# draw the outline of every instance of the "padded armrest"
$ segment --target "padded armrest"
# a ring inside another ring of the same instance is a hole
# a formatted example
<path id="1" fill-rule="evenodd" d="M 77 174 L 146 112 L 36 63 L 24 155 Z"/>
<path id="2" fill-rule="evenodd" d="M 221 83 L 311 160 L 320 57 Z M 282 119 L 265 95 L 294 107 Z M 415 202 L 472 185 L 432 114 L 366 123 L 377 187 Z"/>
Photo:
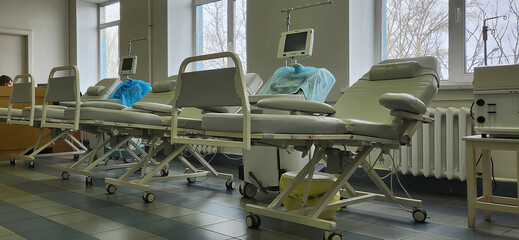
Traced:
<path id="1" fill-rule="evenodd" d="M 328 104 L 320 102 L 300 99 L 275 98 L 271 98 L 260 100 L 257 104 L 258 107 L 262 108 L 280 110 L 293 111 L 297 111 L 309 113 L 314 113 L 331 114 L 335 113 L 335 109 Z"/>
<path id="2" fill-rule="evenodd" d="M 132 108 L 142 110 L 157 112 L 167 113 L 171 113 L 172 111 L 172 106 L 170 105 L 157 103 L 147 102 L 137 102 L 132 105 Z"/>
<path id="3" fill-rule="evenodd" d="M 424 103 L 419 99 L 409 94 L 405 93 L 387 93 L 382 95 L 379 99 L 379 103 L 383 106 L 391 110 L 395 111 L 403 111 L 412 113 L 417 114 L 426 114 L 426 107 Z"/>
<path id="4" fill-rule="evenodd" d="M 110 109 L 121 110 L 125 108 L 126 108 L 126 106 L 118 103 L 101 101 L 91 101 L 83 103 L 82 103 L 81 107 L 92 107 L 97 108 Z"/>

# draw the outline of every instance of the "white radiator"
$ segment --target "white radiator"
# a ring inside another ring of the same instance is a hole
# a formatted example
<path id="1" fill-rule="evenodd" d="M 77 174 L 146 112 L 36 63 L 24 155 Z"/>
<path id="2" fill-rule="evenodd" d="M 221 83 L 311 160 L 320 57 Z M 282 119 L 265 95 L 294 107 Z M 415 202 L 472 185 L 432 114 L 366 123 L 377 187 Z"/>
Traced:
<path id="1" fill-rule="evenodd" d="M 462 139 L 464 136 L 471 135 L 471 125 L 472 121 L 470 117 L 468 108 L 428 108 L 426 115 L 434 119 L 434 123 L 430 124 L 424 124 L 420 125 L 412 138 L 411 146 L 402 146 L 400 151 L 395 151 L 395 160 L 401 159 L 401 166 L 400 171 L 404 174 L 412 174 L 415 176 L 420 176 L 442 178 L 466 180 L 466 160 L 465 143 Z"/>

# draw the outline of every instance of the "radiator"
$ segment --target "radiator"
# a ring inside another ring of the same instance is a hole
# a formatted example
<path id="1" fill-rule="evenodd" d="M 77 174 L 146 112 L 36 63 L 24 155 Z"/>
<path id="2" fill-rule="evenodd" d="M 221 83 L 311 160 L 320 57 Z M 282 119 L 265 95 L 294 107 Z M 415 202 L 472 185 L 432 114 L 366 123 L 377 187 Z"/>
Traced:
<path id="1" fill-rule="evenodd" d="M 462 139 L 464 136 L 471 135 L 471 127 L 472 121 L 470 117 L 468 108 L 428 108 L 426 115 L 434 119 L 434 123 L 428 124 L 420 124 L 412 138 L 410 146 L 402 146 L 400 150 L 395 151 L 394 158 L 401 161 L 400 170 L 402 174 L 412 174 L 415 176 L 420 176 L 441 178 L 466 180 L 466 160 L 465 143 Z"/>

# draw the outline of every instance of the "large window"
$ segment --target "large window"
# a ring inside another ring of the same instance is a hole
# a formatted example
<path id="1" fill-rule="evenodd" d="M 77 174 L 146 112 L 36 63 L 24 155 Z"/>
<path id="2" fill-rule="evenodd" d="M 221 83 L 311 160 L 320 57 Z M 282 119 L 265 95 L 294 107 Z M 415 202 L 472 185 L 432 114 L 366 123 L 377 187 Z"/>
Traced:
<path id="1" fill-rule="evenodd" d="M 195 0 L 196 18 L 196 54 L 199 55 L 226 51 L 231 51 L 238 54 L 246 72 L 246 51 L 246 0 Z M 227 59 L 218 59 L 214 60 L 206 61 L 198 63 L 198 69 L 210 69 L 219 68 L 227 66 Z"/>
<path id="2" fill-rule="evenodd" d="M 487 53 L 488 65 L 518 63 L 519 47 L 518 21 L 519 15 L 518 6 L 519 0 L 386 0 L 382 0 L 382 36 L 382 58 L 398 58 L 429 55 L 437 56 L 440 61 L 443 84 L 471 84 L 473 67 L 484 65 L 484 55 L 482 27 L 484 19 L 502 15 L 507 16 L 506 21 L 502 17 L 485 21 L 488 28 Z"/>
<path id="3" fill-rule="evenodd" d="M 119 55 L 119 31 L 120 9 L 120 5 L 118 1 L 114 2 L 113 1 L 99 6 L 99 25 L 100 47 L 100 62 L 101 76 L 102 78 L 113 77 L 118 77 Z"/>

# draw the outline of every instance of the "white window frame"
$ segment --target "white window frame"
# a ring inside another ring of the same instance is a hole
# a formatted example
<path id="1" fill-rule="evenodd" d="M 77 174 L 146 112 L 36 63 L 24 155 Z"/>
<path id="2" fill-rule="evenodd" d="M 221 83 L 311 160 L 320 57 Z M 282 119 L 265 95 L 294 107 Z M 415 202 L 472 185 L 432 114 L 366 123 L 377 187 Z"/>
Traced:
<path id="1" fill-rule="evenodd" d="M 102 45 L 101 40 L 101 31 L 106 28 L 117 26 L 120 26 L 120 20 L 113 21 L 105 23 L 101 23 L 100 20 L 101 8 L 110 5 L 117 3 L 120 3 L 120 0 L 112 0 L 102 3 L 98 4 L 97 13 L 97 20 L 98 30 L 97 28 L 98 34 L 98 57 L 99 55 L 98 63 L 99 61 L 98 67 L 99 75 L 101 75 L 102 74 L 103 64 L 102 60 L 103 58 L 101 50 Z M 120 50 L 119 52 L 119 59 L 120 57 Z M 120 37 L 120 33 L 118 32 L 118 33 Z"/>
<path id="2" fill-rule="evenodd" d="M 440 81 L 442 86 L 468 86 L 472 84 L 473 77 L 473 73 L 465 73 L 465 0 L 449 0 L 449 31 L 449 79 Z M 376 15 L 383 16 L 382 11 L 385 11 L 385 6 L 382 5 L 387 2 L 384 0 L 379 0 L 380 8 L 374 9 L 379 13 Z M 380 52 L 378 56 L 383 56 L 382 42 L 384 41 L 385 33 L 381 32 L 381 43 L 378 48 Z M 377 21 L 378 25 L 375 29 L 382 30 L 383 23 L 381 22 L 386 20 L 382 16 L 381 21 Z"/>
<path id="3" fill-rule="evenodd" d="M 198 6 L 210 3 L 222 1 L 227 1 L 227 51 L 234 52 L 235 52 L 234 42 L 235 42 L 234 20 L 235 16 L 234 14 L 235 10 L 235 1 L 233 0 L 194 0 L 194 6 L 193 8 L 195 21 L 194 22 L 194 39 L 198 39 L 197 33 L 196 28 L 197 30 L 197 23 L 196 19 L 197 13 L 197 8 Z M 195 44 L 194 47 L 194 53 L 197 54 L 197 44 Z"/>

